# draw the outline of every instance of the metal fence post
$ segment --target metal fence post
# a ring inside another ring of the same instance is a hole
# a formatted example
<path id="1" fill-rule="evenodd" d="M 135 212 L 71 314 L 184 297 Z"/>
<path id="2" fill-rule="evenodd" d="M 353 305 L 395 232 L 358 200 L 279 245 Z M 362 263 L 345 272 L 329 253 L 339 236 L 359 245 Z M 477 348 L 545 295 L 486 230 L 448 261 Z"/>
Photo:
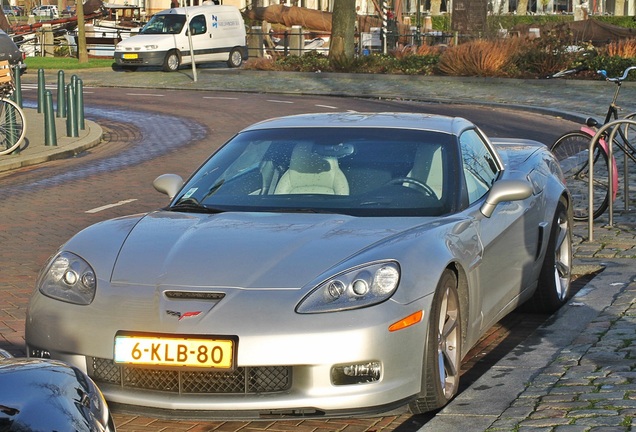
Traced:
<path id="1" fill-rule="evenodd" d="M 80 130 L 85 130 L 84 110 L 83 91 L 83 82 L 79 77 L 75 81 L 75 87 L 74 91 L 75 91 L 76 102 L 75 106 L 77 118 L 77 125 Z"/>
<path id="2" fill-rule="evenodd" d="M 57 113 L 56 115 L 58 118 L 65 117 L 66 113 L 66 102 L 65 79 L 65 75 L 63 70 L 58 70 L 57 91 Z"/>
<path id="3" fill-rule="evenodd" d="M 42 108 L 44 101 L 45 84 L 44 69 L 39 68 L 41 69 L 38 69 L 38 93 L 37 108 L 37 112 L 40 113 L 42 112 Z"/>
<path id="4" fill-rule="evenodd" d="M 47 90 L 45 93 L 44 121 L 45 133 L 45 146 L 57 146 L 57 138 L 56 131 L 55 118 L 53 109 L 52 92 Z"/>
<path id="5" fill-rule="evenodd" d="M 14 92 L 12 96 L 12 100 L 21 108 L 23 108 L 23 104 L 21 86 L 21 70 L 18 64 L 14 68 L 14 74 L 15 88 Z"/>
<path id="6" fill-rule="evenodd" d="M 68 137 L 78 137 L 79 134 L 76 115 L 75 110 L 76 109 L 75 105 L 76 101 L 74 93 L 74 89 L 73 84 L 68 84 L 66 87 L 67 103 L 68 101 L 67 107 L 66 128 Z"/>

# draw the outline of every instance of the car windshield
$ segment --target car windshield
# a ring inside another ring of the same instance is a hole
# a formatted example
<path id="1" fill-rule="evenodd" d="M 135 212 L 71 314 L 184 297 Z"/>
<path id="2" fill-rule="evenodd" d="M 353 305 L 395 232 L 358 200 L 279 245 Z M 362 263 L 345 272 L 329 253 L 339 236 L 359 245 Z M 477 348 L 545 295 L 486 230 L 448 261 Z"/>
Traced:
<path id="1" fill-rule="evenodd" d="M 449 134 L 416 130 L 367 128 L 332 128 L 324 127 L 257 130 L 240 133 L 218 151 L 192 176 L 172 202 L 171 208 L 176 211 L 246 211 L 281 212 L 338 213 L 359 216 L 438 216 L 450 212 L 457 189 L 457 177 L 450 168 L 456 158 L 452 150 L 455 137 Z"/>
<path id="2" fill-rule="evenodd" d="M 140 30 L 139 34 L 179 34 L 183 28 L 186 20 L 185 15 L 165 14 L 160 15 L 154 15 L 146 25 Z"/>

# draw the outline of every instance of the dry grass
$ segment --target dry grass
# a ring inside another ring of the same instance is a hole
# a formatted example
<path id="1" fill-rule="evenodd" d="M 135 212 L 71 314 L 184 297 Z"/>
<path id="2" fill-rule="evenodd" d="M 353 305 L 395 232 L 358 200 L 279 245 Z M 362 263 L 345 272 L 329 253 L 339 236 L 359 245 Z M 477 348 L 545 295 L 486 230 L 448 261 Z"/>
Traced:
<path id="1" fill-rule="evenodd" d="M 633 38 L 629 39 L 622 39 L 609 43 L 606 47 L 607 55 L 612 56 L 624 58 L 632 58 L 636 57 L 636 39 Z"/>
<path id="2" fill-rule="evenodd" d="M 440 57 L 440 61 L 438 66 L 439 70 L 448 75 L 455 76 L 480 76 L 499 77 L 508 75 L 507 69 L 511 67 L 520 48 L 520 40 L 516 39 L 486 40 L 476 40 L 447 48 Z"/>

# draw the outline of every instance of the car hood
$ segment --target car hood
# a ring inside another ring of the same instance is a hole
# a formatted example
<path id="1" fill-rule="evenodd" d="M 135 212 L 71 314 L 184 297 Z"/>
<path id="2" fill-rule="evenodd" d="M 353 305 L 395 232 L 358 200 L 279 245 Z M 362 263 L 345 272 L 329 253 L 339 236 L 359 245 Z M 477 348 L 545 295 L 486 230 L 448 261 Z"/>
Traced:
<path id="1" fill-rule="evenodd" d="M 359 218 L 341 215 L 253 213 L 189 214 L 162 211 L 145 216 L 136 224 L 127 237 L 117 258 L 111 279 L 111 283 L 176 287 L 207 287 L 253 289 L 265 288 L 298 289 L 342 261 L 378 242 L 386 242 L 418 226 L 425 231 L 426 218 Z M 389 259 L 395 257 L 379 255 L 372 259 Z"/>

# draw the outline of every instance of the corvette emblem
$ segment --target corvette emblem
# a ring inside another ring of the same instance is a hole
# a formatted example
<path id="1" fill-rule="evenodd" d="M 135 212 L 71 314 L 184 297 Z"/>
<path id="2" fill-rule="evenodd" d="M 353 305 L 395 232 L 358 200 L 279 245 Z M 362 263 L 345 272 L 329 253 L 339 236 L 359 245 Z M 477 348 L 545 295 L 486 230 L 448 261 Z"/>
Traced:
<path id="1" fill-rule="evenodd" d="M 182 313 L 182 312 L 170 310 L 165 311 L 168 315 L 178 317 L 179 321 L 185 318 L 193 317 L 197 316 L 202 312 L 200 311 L 191 311 Z"/>

